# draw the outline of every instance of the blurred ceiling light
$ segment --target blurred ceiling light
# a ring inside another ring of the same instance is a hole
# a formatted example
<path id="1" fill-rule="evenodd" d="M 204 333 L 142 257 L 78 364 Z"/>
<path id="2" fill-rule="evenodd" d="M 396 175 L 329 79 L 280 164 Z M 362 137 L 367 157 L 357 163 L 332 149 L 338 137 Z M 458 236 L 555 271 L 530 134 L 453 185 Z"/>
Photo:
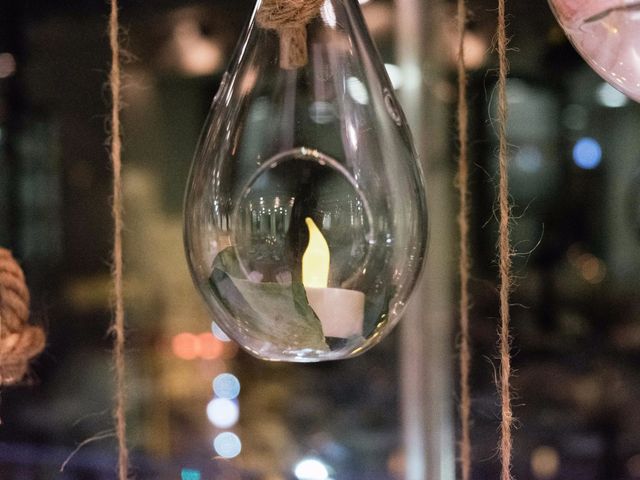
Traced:
<path id="1" fill-rule="evenodd" d="M 370 2 L 370 0 L 359 0 L 359 4 L 362 5 L 366 4 Z"/>
<path id="2" fill-rule="evenodd" d="M 176 22 L 173 31 L 172 39 L 169 48 L 169 64 L 177 68 L 188 75 L 197 76 L 202 76 L 212 74 L 221 66 L 223 58 L 222 50 L 217 42 L 202 34 L 199 23 L 194 19 L 181 19 Z"/>
<path id="3" fill-rule="evenodd" d="M 541 479 L 549 479 L 555 477 L 558 473 L 560 465 L 560 458 L 556 449 L 548 446 L 542 446 L 535 448 L 531 455 L 531 469 L 535 477 Z"/>
<path id="4" fill-rule="evenodd" d="M 476 33 L 471 31 L 466 31 L 464 38 L 464 62 L 467 70 L 478 70 L 485 62 L 489 48 L 485 38 Z M 457 62 L 459 54 L 459 44 L 457 28 L 447 28 L 443 26 L 444 29 L 443 34 L 445 43 L 448 47 L 450 60 L 454 65 Z"/>
<path id="5" fill-rule="evenodd" d="M 210 422 L 216 427 L 226 429 L 224 428 L 229 428 L 236 424 L 239 418 L 239 407 L 234 401 L 222 398 L 215 398 L 208 403 L 206 410 L 207 416 Z"/>
<path id="6" fill-rule="evenodd" d="M 602 282 L 606 276 L 606 266 L 602 260 L 589 253 L 584 253 L 577 258 L 576 265 L 584 279 L 591 284 L 597 284 Z"/>
<path id="7" fill-rule="evenodd" d="M 488 46 L 483 38 L 479 35 L 473 32 L 466 32 L 464 39 L 464 62 L 467 69 L 476 70 L 480 68 L 485 62 L 488 49 Z"/>
<path id="8" fill-rule="evenodd" d="M 329 472 L 327 467 L 321 460 L 314 458 L 306 458 L 297 463 L 294 469 L 294 474 L 298 480 L 329 480 Z"/>
<path id="9" fill-rule="evenodd" d="M 4 53 L 0 53 L 0 79 L 7 78 L 15 73 L 16 67 L 16 62 L 14 56 L 10 53 L 6 52 Z"/>
<path id="10" fill-rule="evenodd" d="M 238 436 L 231 432 L 224 432 L 215 437 L 214 442 L 214 449 L 218 455 L 224 458 L 233 458 L 240 454 L 242 447 L 240 439 Z"/>
<path id="11" fill-rule="evenodd" d="M 600 104 L 606 107 L 613 108 L 618 108 L 626 106 L 629 102 L 629 98 L 625 95 L 606 82 L 602 82 L 597 89 L 596 94 L 597 99 Z"/>

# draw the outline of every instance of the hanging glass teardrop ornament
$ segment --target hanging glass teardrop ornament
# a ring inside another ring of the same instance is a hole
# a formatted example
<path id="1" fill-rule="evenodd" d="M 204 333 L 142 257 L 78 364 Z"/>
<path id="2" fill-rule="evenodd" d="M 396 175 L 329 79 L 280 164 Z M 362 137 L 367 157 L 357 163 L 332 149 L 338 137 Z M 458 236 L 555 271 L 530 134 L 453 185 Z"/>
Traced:
<path id="1" fill-rule="evenodd" d="M 560 24 L 577 50 L 597 73 L 613 86 L 635 100 L 640 102 L 640 0 L 549 0 L 553 10 Z"/>
<path id="2" fill-rule="evenodd" d="M 220 327 L 246 350 L 262 359 L 306 362 L 344 358 L 359 354 L 382 339 L 399 319 L 424 263 L 427 230 L 424 185 L 409 131 L 380 58 L 367 31 L 357 0 L 259 0 L 213 103 L 193 162 L 185 202 L 185 246 L 193 278 Z"/>

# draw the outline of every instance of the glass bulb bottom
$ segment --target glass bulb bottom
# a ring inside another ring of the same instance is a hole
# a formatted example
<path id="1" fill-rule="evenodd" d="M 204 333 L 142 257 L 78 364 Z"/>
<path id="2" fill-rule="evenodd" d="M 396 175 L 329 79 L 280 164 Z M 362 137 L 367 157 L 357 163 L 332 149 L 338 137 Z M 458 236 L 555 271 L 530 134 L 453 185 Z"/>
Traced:
<path id="1" fill-rule="evenodd" d="M 304 362 L 344 358 L 359 353 L 388 317 L 387 312 L 394 288 L 384 285 L 374 273 L 385 273 L 387 244 L 375 241 L 371 208 L 365 196 L 346 167 L 334 159 L 311 149 L 299 148 L 275 156 L 261 166 L 241 191 L 231 217 L 231 245 L 216 255 L 206 289 L 227 314 L 218 321 L 225 331 L 253 354 L 263 359 Z M 380 265 L 370 264 L 376 258 Z"/>

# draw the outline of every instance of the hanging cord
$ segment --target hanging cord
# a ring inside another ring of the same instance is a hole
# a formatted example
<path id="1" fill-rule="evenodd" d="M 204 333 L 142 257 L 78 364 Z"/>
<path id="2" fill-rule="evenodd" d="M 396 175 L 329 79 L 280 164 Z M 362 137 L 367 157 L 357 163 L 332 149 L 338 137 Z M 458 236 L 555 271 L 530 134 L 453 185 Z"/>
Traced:
<path id="1" fill-rule="evenodd" d="M 501 480 L 511 480 L 512 435 L 511 431 L 513 419 L 511 400 L 510 378 L 511 374 L 509 296 L 512 283 L 511 272 L 510 218 L 511 210 L 509 200 L 507 134 L 506 128 L 508 113 L 507 109 L 506 84 L 508 71 L 505 0 L 498 0 L 498 45 L 499 67 L 498 90 L 498 125 L 499 147 L 499 208 L 500 212 L 499 235 L 500 304 L 500 316 L 499 345 L 501 366 L 498 390 L 501 398 L 501 439 L 500 444 L 501 466 Z"/>
<path id="2" fill-rule="evenodd" d="M 468 285 L 470 273 L 468 181 L 469 172 L 468 163 L 468 127 L 467 80 L 464 59 L 464 42 L 466 18 L 467 14 L 465 0 L 458 0 L 457 9 L 457 17 L 459 40 L 457 65 L 458 87 L 458 98 L 457 113 L 459 150 L 457 183 L 459 194 L 460 211 L 458 215 L 459 235 L 459 261 L 460 295 L 459 305 L 460 315 L 460 351 L 459 360 L 460 382 L 460 407 L 461 436 L 459 441 L 461 473 L 462 480 L 469 480 L 471 472 L 470 410 L 471 404 L 469 381 L 469 376 L 471 360 L 469 333 L 469 300 Z"/>
<path id="3" fill-rule="evenodd" d="M 118 444 L 118 480 L 126 480 L 128 471 L 128 450 L 126 442 L 126 420 L 125 416 L 126 406 L 125 383 L 125 341 L 123 281 L 122 221 L 123 200 L 121 174 L 121 165 L 120 98 L 121 83 L 119 35 L 118 0 L 111 0 L 111 7 L 109 23 L 109 37 L 112 56 L 112 64 L 109 78 L 112 97 L 111 122 L 111 135 L 110 144 L 113 173 L 113 194 L 112 213 L 114 221 L 114 241 L 112 265 L 112 273 L 114 288 L 114 307 L 115 313 L 111 331 L 114 336 L 114 344 L 113 353 L 115 366 L 116 380 L 115 410 L 114 414 Z"/>
<path id="4" fill-rule="evenodd" d="M 0 248 L 0 386 L 16 384 L 22 380 L 28 369 L 29 361 L 44 349 L 46 340 L 45 333 L 41 327 L 33 326 L 28 323 L 30 298 L 23 271 L 8 249 Z"/>
<path id="5" fill-rule="evenodd" d="M 280 64 L 281 68 L 290 70 L 299 68 L 307 64 L 308 60 L 306 25 L 317 16 L 324 0 L 263 0 L 257 12 L 256 18 L 259 25 L 267 29 L 277 30 L 280 38 Z"/>

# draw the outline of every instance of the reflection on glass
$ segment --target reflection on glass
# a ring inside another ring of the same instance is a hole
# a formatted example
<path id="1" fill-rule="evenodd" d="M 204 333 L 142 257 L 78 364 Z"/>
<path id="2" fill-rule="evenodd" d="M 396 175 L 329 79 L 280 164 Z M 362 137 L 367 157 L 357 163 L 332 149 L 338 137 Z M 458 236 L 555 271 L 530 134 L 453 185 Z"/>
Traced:
<path id="1" fill-rule="evenodd" d="M 640 2 L 632 0 L 550 0 L 555 14 L 575 47 L 596 72 L 616 88 L 640 102 Z"/>

